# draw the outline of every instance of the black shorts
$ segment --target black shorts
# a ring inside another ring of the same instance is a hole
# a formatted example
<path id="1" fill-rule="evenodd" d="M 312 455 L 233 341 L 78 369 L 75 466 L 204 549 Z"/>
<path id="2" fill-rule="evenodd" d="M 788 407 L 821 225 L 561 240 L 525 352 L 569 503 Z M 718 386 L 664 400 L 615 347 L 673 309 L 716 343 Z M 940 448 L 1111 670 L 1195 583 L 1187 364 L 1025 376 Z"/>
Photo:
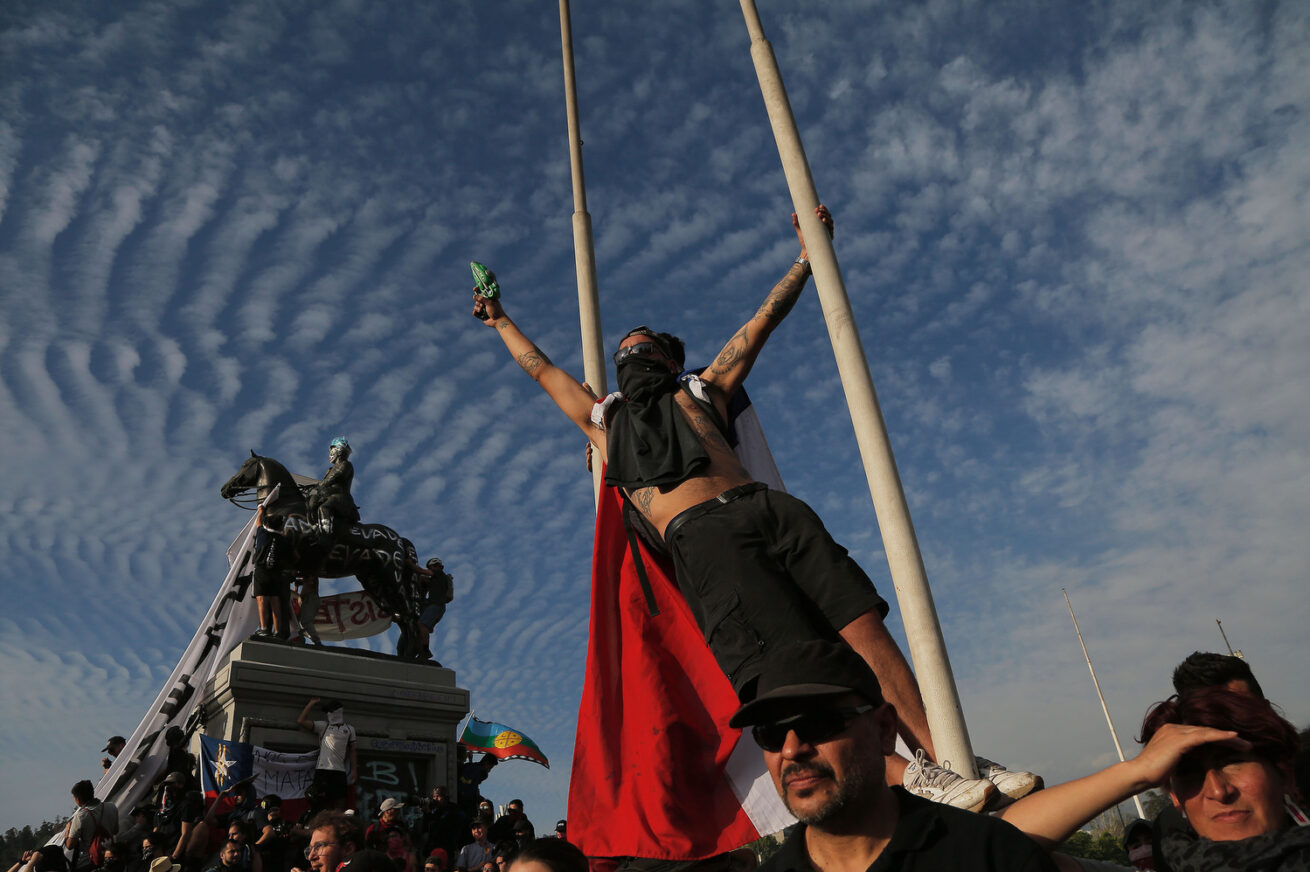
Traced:
<path id="1" fill-rule="evenodd" d="M 347 793 L 347 772 L 323 769 L 316 769 L 312 783 L 310 788 L 317 791 L 324 801 L 331 803 L 346 797 Z"/>
<path id="2" fill-rule="evenodd" d="M 767 657 L 781 644 L 815 638 L 838 640 L 840 629 L 870 610 L 885 618 L 889 608 L 864 571 L 829 534 L 816 514 L 803 501 L 757 483 L 736 488 L 678 514 L 669 524 L 665 533 L 681 590 L 719 664 L 743 701 L 753 695 L 753 683 Z"/>
<path id="3" fill-rule="evenodd" d="M 281 599 L 289 599 L 290 576 L 285 570 L 256 566 L 253 579 L 254 594 L 258 597 L 277 597 Z"/>

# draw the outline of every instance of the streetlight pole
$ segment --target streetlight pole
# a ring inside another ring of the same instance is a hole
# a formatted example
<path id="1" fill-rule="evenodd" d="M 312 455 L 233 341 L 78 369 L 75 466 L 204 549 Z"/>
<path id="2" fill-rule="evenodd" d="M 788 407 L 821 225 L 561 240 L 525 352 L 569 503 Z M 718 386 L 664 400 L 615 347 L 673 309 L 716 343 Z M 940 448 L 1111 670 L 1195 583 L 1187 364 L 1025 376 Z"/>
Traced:
<path id="1" fill-rule="evenodd" d="M 799 220 L 868 482 L 937 758 L 951 761 L 953 768 L 966 778 L 977 778 L 976 765 L 934 603 L 904 493 L 846 290 L 829 236 L 815 212 L 819 199 L 774 53 L 764 34 L 754 0 L 740 0 L 750 37 L 752 57 L 795 210 Z"/>
<path id="2" fill-rule="evenodd" d="M 1097 677 L 1093 667 L 1066 590 L 1062 588 L 1063 593 L 1087 664 L 1117 753 L 1121 763 L 1125 760 L 1123 752 Z M 1145 819 L 1146 816 L 1141 802 L 1138 796 L 1134 794 L 1133 799 L 1139 817 Z"/>
<path id="3" fill-rule="evenodd" d="M 559 0 L 564 80 L 574 207 L 572 221 L 585 381 L 600 396 L 607 394 L 607 386 L 591 218 L 587 209 L 572 43 L 569 0 Z M 594 497 L 598 504 L 602 476 L 603 458 L 592 463 Z"/>

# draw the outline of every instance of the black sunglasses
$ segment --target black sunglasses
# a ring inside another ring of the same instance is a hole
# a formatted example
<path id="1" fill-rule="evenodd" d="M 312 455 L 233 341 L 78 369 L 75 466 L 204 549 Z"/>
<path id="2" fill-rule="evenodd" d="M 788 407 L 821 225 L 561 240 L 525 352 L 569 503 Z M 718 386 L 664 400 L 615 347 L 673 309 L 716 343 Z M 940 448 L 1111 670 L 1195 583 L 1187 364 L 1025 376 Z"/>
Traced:
<path id="1" fill-rule="evenodd" d="M 618 349 L 613 356 L 613 360 L 616 366 L 619 365 L 630 356 L 635 354 L 642 355 L 648 355 L 652 352 L 658 351 L 662 355 L 667 356 L 661 346 L 657 343 L 648 341 L 649 342 L 641 342 L 625 347 Z"/>
<path id="2" fill-rule="evenodd" d="M 871 704 L 854 707 L 832 708 L 795 716 L 775 723 L 755 725 L 751 728 L 754 741 L 765 751 L 775 753 L 780 751 L 785 743 L 788 733 L 794 731 L 801 742 L 811 744 L 825 741 L 846 730 L 853 719 L 877 707 Z"/>

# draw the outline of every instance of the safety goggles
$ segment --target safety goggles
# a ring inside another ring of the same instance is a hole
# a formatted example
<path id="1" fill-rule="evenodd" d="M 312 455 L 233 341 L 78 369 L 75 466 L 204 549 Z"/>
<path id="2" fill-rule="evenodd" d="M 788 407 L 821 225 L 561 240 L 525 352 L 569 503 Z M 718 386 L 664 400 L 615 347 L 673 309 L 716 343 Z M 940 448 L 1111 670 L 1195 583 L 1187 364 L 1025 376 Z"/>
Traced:
<path id="1" fill-rule="evenodd" d="M 867 704 L 859 706 L 831 708 L 799 715 L 775 723 L 754 725 L 751 732 L 755 741 L 764 751 L 775 753 L 780 751 L 785 743 L 788 733 L 794 731 L 801 742 L 811 745 L 825 741 L 845 731 L 853 719 L 874 709 L 874 705 Z"/>
<path id="2" fill-rule="evenodd" d="M 616 366 L 620 365 L 629 357 L 633 355 L 649 356 L 653 352 L 657 352 L 662 356 L 667 356 L 663 349 L 658 343 L 651 341 L 638 343 L 618 349 L 613 356 L 613 360 Z"/>

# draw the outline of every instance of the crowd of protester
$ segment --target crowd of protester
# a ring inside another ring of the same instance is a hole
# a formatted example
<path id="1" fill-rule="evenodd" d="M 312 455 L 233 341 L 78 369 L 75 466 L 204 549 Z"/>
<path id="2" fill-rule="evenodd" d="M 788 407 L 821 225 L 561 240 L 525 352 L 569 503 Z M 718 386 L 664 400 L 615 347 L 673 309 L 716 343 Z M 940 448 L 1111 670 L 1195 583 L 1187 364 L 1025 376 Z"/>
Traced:
<path id="1" fill-rule="evenodd" d="M 1141 728 L 1142 751 L 1134 758 L 1086 777 L 1031 793 L 990 816 L 924 802 L 887 778 L 880 747 L 894 740 L 895 709 L 883 699 L 875 674 L 844 646 L 811 641 L 762 677 L 758 695 L 733 717 L 733 726 L 749 727 L 784 802 L 801 822 L 762 872 L 837 872 L 834 856 L 872 860 L 889 851 L 896 861 L 885 868 L 1112 870 L 1130 868 L 1063 855 L 1059 846 L 1090 819 L 1149 787 L 1164 787 L 1172 801 L 1153 821 L 1133 821 L 1124 828 L 1124 844 L 1134 868 L 1197 872 L 1237 870 L 1310 870 L 1310 822 L 1302 809 L 1308 792 L 1306 739 L 1276 711 L 1245 662 L 1236 657 L 1197 652 L 1174 672 L 1175 694 L 1150 709 Z M 8 872 L 510 872 L 580 872 L 589 862 L 568 841 L 566 821 L 558 821 L 548 839 L 540 839 L 521 799 L 510 799 L 498 813 L 481 789 L 498 760 L 490 754 L 461 763 L 455 790 L 438 784 L 427 797 L 382 797 L 367 817 L 345 806 L 347 782 L 333 765 L 355 767 L 353 730 L 341 723 L 339 703 L 312 700 L 300 718 L 301 726 L 320 735 L 328 768 L 306 792 L 309 808 L 294 821 L 283 818 L 281 797 L 257 794 L 250 781 L 237 783 L 206 807 L 182 730 L 169 731 L 165 767 L 151 796 L 125 813 L 96 797 L 91 781 L 79 781 L 70 789 L 76 810 L 64 828 L 62 843 L 27 852 Z M 755 861 L 738 853 L 707 862 L 658 864 L 666 872 L 750 868 Z M 632 867 L 633 858 L 591 858 L 591 870 Z M 315 703 L 330 715 L 326 721 L 310 721 L 307 714 Z M 124 744 L 114 736 L 104 751 L 116 755 Z"/>

